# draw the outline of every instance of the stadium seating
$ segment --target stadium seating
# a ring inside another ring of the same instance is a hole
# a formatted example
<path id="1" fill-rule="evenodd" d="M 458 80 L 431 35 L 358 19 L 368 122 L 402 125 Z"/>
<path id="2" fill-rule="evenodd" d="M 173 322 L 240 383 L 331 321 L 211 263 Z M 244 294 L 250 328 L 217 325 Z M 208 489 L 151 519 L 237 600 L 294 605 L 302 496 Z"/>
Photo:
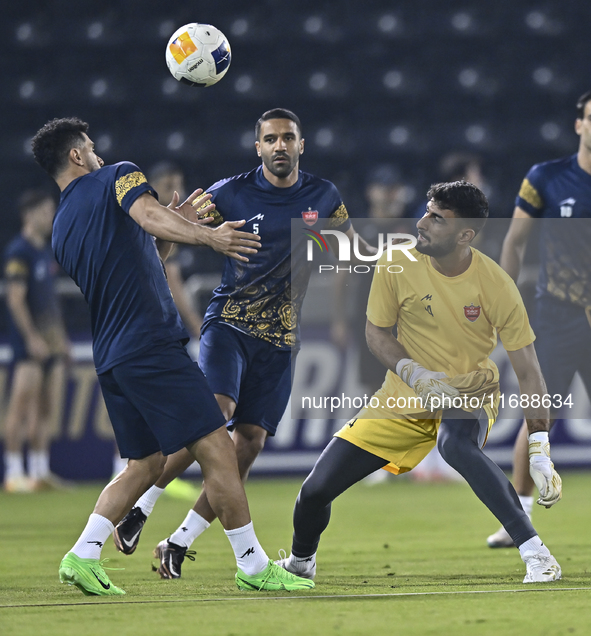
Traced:
<path id="1" fill-rule="evenodd" d="M 278 105 L 294 109 L 303 120 L 308 152 L 302 165 L 330 179 L 356 184 L 376 161 L 393 161 L 401 165 L 408 181 L 427 174 L 439 156 L 450 149 L 466 148 L 483 154 L 494 180 L 496 163 L 504 166 L 493 186 L 508 209 L 518 180 L 529 164 L 569 152 L 577 146 L 572 126 L 576 96 L 589 88 L 588 59 L 591 47 L 587 35 L 586 2 L 575 0 L 558 9 L 545 1 L 518 3 L 502 0 L 493 4 L 427 0 L 417 5 L 376 0 L 354 0 L 343 5 L 307 0 L 292 5 L 276 0 L 247 4 L 234 0 L 202 10 L 179 3 L 132 0 L 123 3 L 38 2 L 36 12 L 15 3 L 6 8 L 0 31 L 0 69 L 3 79 L 0 107 L 7 134 L 0 150 L 0 180 L 10 207 L 19 189 L 46 181 L 31 159 L 27 144 L 34 131 L 50 117 L 76 115 L 88 120 L 99 151 L 107 163 L 128 158 L 143 166 L 160 159 L 182 160 L 191 172 L 211 181 L 254 166 L 251 130 L 260 112 Z M 180 85 L 169 76 L 164 63 L 165 40 L 178 25 L 199 19 L 215 24 L 225 32 L 232 44 L 233 61 L 229 74 L 218 86 L 203 90 Z M 4 245 L 18 224 L 10 218 L 0 233 L 0 246 Z"/>

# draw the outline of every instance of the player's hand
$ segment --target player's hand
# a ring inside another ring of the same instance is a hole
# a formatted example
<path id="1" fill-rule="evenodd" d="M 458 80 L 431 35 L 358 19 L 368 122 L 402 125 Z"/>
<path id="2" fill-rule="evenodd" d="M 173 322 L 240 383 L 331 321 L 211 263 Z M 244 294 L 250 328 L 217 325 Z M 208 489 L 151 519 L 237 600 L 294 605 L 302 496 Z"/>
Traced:
<path id="1" fill-rule="evenodd" d="M 245 220 L 225 222 L 217 228 L 211 229 L 211 236 L 208 236 L 208 245 L 217 251 L 225 255 L 240 261 L 247 262 L 250 260 L 243 254 L 256 254 L 260 245 L 260 236 L 250 233 L 238 231 L 237 229 L 245 224 Z"/>
<path id="2" fill-rule="evenodd" d="M 556 471 L 550 457 L 550 446 L 547 433 L 540 432 L 530 434 L 529 439 L 529 446 L 528 450 L 529 454 L 530 474 L 539 491 L 540 496 L 537 500 L 538 504 L 549 508 L 560 500 L 562 496 L 562 482 L 560 476 Z"/>
<path id="3" fill-rule="evenodd" d="M 179 206 L 180 197 L 177 191 L 174 192 L 173 197 L 170 203 L 167 207 L 179 214 L 192 223 L 207 224 L 213 222 L 213 217 L 199 218 L 197 211 L 199 209 L 199 215 L 205 215 L 211 213 L 215 208 L 215 204 L 211 204 L 201 209 L 204 204 L 211 199 L 211 194 L 200 196 L 204 191 L 200 188 L 196 190 Z"/>
<path id="4" fill-rule="evenodd" d="M 35 360 L 39 362 L 45 362 L 50 356 L 50 351 L 48 346 L 44 339 L 38 334 L 35 333 L 30 335 L 26 342 L 27 353 Z"/>
<path id="5" fill-rule="evenodd" d="M 437 400 L 435 406 L 435 410 L 442 408 L 444 399 L 451 400 L 456 397 L 460 397 L 460 392 L 455 388 L 442 381 L 443 378 L 447 378 L 446 373 L 429 371 L 417 362 L 408 358 L 400 360 L 396 367 L 396 371 L 403 381 L 410 386 L 421 400 L 424 407 L 428 409 L 432 404 L 433 399 Z"/>

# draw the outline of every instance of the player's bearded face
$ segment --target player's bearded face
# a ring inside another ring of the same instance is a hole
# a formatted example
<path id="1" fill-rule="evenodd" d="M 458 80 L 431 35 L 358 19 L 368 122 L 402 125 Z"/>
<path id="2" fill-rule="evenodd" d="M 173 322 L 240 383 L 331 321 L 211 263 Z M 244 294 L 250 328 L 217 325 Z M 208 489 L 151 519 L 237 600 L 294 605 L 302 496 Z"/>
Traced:
<path id="1" fill-rule="evenodd" d="M 419 252 L 435 258 L 441 258 L 450 254 L 456 249 L 458 238 L 458 232 L 462 229 L 457 219 L 453 218 L 453 214 L 448 210 L 441 210 L 430 201 L 428 205 L 426 214 L 417 222 L 418 240 L 416 248 Z"/>
<path id="2" fill-rule="evenodd" d="M 303 144 L 296 124 L 290 120 L 282 119 L 274 119 L 263 122 L 261 128 L 260 139 L 256 144 L 263 163 L 269 172 L 279 178 L 288 177 L 298 165 L 300 155 L 302 151 Z"/>
<path id="3" fill-rule="evenodd" d="M 96 155 L 94 148 L 94 144 L 90 138 L 83 132 L 83 137 L 85 138 L 85 142 L 80 151 L 86 166 L 89 170 L 91 172 L 98 170 L 105 164 L 102 159 Z"/>
<path id="4" fill-rule="evenodd" d="M 457 244 L 455 235 L 445 238 L 440 237 L 435 239 L 419 232 L 419 240 L 416 247 L 417 251 L 426 255 L 436 258 L 440 258 L 452 253 L 455 249 Z"/>

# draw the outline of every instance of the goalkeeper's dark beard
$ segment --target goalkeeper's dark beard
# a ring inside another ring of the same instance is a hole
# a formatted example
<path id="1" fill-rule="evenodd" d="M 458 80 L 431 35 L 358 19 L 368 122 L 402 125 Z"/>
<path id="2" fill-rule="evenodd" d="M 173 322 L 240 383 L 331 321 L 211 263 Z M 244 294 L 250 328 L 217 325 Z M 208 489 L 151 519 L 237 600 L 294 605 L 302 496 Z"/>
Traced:
<path id="1" fill-rule="evenodd" d="M 430 242 L 426 243 L 418 243 L 416 246 L 416 250 L 421 253 L 436 258 L 440 258 L 446 256 L 454 251 L 456 247 L 456 242 L 455 238 L 451 238 L 444 242 L 434 245 Z"/>

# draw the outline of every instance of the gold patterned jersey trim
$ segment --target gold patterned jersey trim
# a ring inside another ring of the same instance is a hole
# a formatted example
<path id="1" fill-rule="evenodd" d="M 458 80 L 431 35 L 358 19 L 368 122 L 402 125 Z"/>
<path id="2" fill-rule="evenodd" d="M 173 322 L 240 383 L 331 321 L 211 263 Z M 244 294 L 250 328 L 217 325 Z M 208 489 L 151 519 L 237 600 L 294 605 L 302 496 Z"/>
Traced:
<path id="1" fill-rule="evenodd" d="M 28 276 L 29 272 L 29 268 L 26 262 L 19 259 L 13 258 L 6 263 L 5 270 L 5 277 L 9 279 L 24 278 Z"/>
<path id="2" fill-rule="evenodd" d="M 542 199 L 540 195 L 533 185 L 529 181 L 527 178 L 523 180 L 518 196 L 538 210 L 543 208 L 544 204 Z"/>
<path id="3" fill-rule="evenodd" d="M 223 217 L 220 212 L 216 209 L 210 212 L 204 214 L 199 212 L 211 204 L 210 199 L 200 206 L 197 210 L 197 215 L 199 219 L 213 218 L 213 221 L 209 225 L 212 227 L 216 227 L 222 224 L 224 221 Z M 201 196 L 203 196 L 209 193 L 205 193 Z"/>
<path id="4" fill-rule="evenodd" d="M 337 227 L 343 224 L 349 217 L 348 212 L 343 202 L 330 216 L 328 226 L 332 228 Z"/>
<path id="5" fill-rule="evenodd" d="M 124 198 L 132 189 L 144 183 L 147 183 L 147 180 L 143 173 L 137 171 L 135 172 L 124 175 L 117 180 L 115 184 L 115 191 L 118 204 L 121 205 Z"/>
<path id="6" fill-rule="evenodd" d="M 256 300 L 245 298 L 236 299 L 228 298 L 221 312 L 221 320 L 252 336 L 269 342 L 279 347 L 293 347 L 296 343 L 297 309 L 293 305 L 290 299 L 291 290 L 288 286 L 280 294 L 260 297 Z M 254 287 L 245 290 L 245 294 L 249 292 L 251 296 L 262 291 L 258 288 Z"/>

